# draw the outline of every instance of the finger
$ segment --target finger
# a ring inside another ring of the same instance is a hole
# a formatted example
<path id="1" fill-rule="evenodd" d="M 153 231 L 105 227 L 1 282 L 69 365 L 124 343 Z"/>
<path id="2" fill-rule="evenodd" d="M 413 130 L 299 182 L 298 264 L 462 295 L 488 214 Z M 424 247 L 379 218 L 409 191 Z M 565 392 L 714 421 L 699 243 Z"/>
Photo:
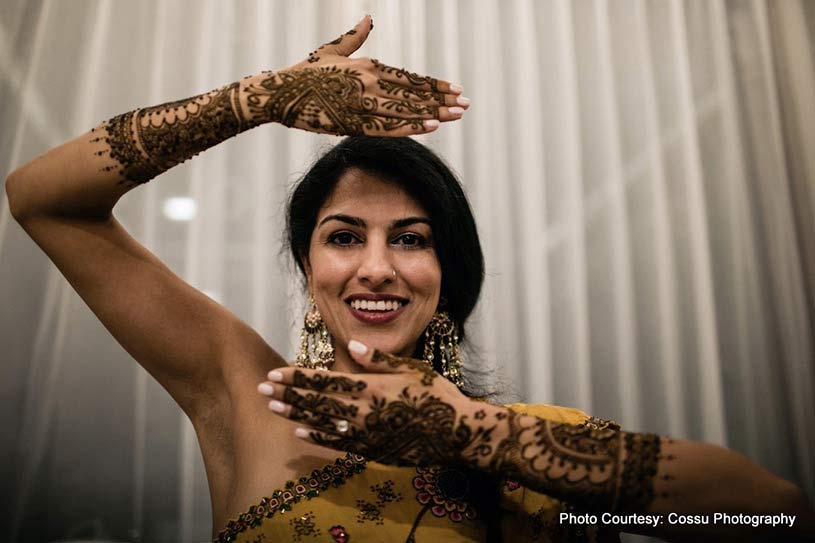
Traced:
<path id="1" fill-rule="evenodd" d="M 272 383 L 263 383 L 257 388 L 262 394 L 273 395 L 276 384 L 288 385 L 315 391 L 353 395 L 362 392 L 367 386 L 365 379 L 355 374 L 330 371 L 307 369 L 291 367 L 285 367 L 270 371 L 267 376 Z"/>
<path id="2" fill-rule="evenodd" d="M 391 99 L 387 99 L 377 101 L 376 113 L 382 116 L 386 116 L 401 119 L 437 119 L 444 122 L 460 119 L 465 112 L 464 108 L 457 106 L 449 107 L 432 104 L 428 105 L 410 101 Z"/>
<path id="3" fill-rule="evenodd" d="M 406 357 L 400 357 L 374 349 L 370 349 L 363 343 L 352 339 L 348 345 L 348 349 L 355 361 L 366 369 L 373 372 L 404 373 L 419 372 L 422 376 L 422 385 L 430 386 L 438 374 L 424 361 Z"/>
<path id="4" fill-rule="evenodd" d="M 442 106 L 454 106 L 462 107 L 466 110 L 470 104 L 470 99 L 457 94 L 445 93 L 438 91 L 425 91 L 391 82 L 380 78 L 377 82 L 380 96 L 411 101 L 426 104 L 436 104 Z"/>
<path id="5" fill-rule="evenodd" d="M 365 15 L 353 28 L 333 41 L 324 44 L 309 56 L 309 62 L 316 62 L 319 58 L 320 54 L 331 54 L 343 56 L 349 56 L 359 49 L 366 40 L 373 26 L 373 22 L 370 15 Z"/>
<path id="6" fill-rule="evenodd" d="M 407 119 L 371 114 L 365 115 L 356 115 L 352 118 L 347 118 L 345 123 L 327 123 L 323 122 L 311 123 L 298 119 L 292 126 L 314 132 L 341 135 L 359 135 L 397 137 L 422 134 L 432 132 L 438 128 L 440 121 L 436 119 L 407 118 Z"/>
<path id="7" fill-rule="evenodd" d="M 392 67 L 384 64 L 375 59 L 370 59 L 376 69 L 380 79 L 419 90 L 455 94 L 460 94 L 463 90 L 459 85 L 455 85 L 447 81 L 414 73 L 404 69 Z"/>
<path id="8" fill-rule="evenodd" d="M 355 419 L 358 415 L 361 404 L 353 400 L 340 399 L 329 395 L 318 393 L 292 387 L 287 387 L 278 385 L 272 397 L 291 406 L 315 412 L 345 419 Z"/>

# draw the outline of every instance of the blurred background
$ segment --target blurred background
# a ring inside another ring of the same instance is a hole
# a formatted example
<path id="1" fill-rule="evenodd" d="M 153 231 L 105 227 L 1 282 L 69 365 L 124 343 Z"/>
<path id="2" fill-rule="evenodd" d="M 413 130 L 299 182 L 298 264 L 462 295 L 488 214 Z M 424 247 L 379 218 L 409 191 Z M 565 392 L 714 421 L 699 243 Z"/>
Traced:
<path id="1" fill-rule="evenodd" d="M 815 418 L 813 357 L 815 280 L 815 2 L 800 0 L 579 0 L 199 1 L 1 0 L 0 35 L 0 178 L 33 157 L 118 113 L 203 92 L 262 70 L 286 67 L 348 29 L 365 13 L 372 13 L 376 27 L 359 54 L 461 83 L 473 104 L 463 120 L 419 139 L 441 153 L 462 178 L 476 215 L 488 264 L 484 294 L 467 332 L 479 354 L 470 363 L 490 374 L 509 399 L 574 406 L 632 429 L 712 442 L 735 449 L 815 495 Z M 13 219 L 4 194 L 0 211 L 0 540 L 204 541 L 210 536 L 210 504 L 199 450 L 191 425 L 165 392 L 120 348 Z M 115 213 L 134 235 L 187 281 L 236 313 L 290 359 L 303 316 L 303 291 L 281 246 L 286 192 L 319 153 L 338 140 L 277 126 L 261 127 L 217 147 L 127 195 Z"/>

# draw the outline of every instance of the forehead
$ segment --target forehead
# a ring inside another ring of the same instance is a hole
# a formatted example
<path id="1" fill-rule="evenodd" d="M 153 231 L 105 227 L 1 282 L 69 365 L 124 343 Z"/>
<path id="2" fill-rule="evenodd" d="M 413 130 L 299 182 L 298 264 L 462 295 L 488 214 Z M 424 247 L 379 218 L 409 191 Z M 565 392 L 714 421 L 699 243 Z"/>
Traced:
<path id="1" fill-rule="evenodd" d="M 331 194 L 323 205 L 318 214 L 318 223 L 321 218 L 329 214 L 340 213 L 361 217 L 369 221 L 376 221 L 379 217 L 384 221 L 389 221 L 398 216 L 412 216 L 429 217 L 418 201 L 414 198 L 399 185 L 374 174 L 367 173 L 357 169 L 349 169 L 340 178 Z"/>

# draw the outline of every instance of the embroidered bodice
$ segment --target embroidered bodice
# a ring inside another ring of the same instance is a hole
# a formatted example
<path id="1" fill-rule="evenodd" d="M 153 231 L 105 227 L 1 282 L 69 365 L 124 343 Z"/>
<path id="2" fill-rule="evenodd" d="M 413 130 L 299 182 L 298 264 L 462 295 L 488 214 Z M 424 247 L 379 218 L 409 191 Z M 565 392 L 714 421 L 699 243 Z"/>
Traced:
<path id="1" fill-rule="evenodd" d="M 373 542 L 486 542 L 485 524 L 469 499 L 471 493 L 468 478 L 462 471 L 452 468 L 412 468 L 383 465 L 348 453 L 330 464 L 276 490 L 227 524 L 215 541 L 224 542 L 269 543 L 281 541 L 350 543 Z M 618 541 L 618 536 L 590 527 L 558 523 L 559 513 L 572 510 L 570 505 L 527 489 L 512 480 L 503 482 L 499 490 L 500 528 L 505 542 L 526 541 L 533 542 Z M 588 423 L 592 420 L 583 412 L 575 409 L 541 405 L 512 404 L 507 406 L 518 411 L 560 422 L 575 424 Z"/>

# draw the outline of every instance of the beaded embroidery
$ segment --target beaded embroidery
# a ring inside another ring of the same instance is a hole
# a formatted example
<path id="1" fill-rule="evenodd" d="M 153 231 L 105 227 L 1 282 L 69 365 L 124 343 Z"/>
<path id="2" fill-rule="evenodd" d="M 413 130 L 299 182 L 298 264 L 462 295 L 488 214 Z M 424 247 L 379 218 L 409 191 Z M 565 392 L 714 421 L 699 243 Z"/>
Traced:
<path id="1" fill-rule="evenodd" d="M 312 472 L 310 477 L 305 476 L 296 481 L 291 480 L 285 483 L 284 488 L 274 491 L 271 496 L 262 498 L 259 503 L 250 507 L 248 511 L 229 521 L 225 529 L 220 532 L 216 541 L 220 543 L 226 543 L 235 541 L 238 535 L 248 529 L 257 527 L 266 519 L 273 517 L 277 512 L 283 512 L 291 510 L 293 505 L 304 499 L 310 500 L 331 487 L 338 487 L 344 484 L 350 477 L 363 471 L 367 462 L 365 458 L 359 455 L 349 453 L 343 458 L 337 458 L 333 463 Z"/>

